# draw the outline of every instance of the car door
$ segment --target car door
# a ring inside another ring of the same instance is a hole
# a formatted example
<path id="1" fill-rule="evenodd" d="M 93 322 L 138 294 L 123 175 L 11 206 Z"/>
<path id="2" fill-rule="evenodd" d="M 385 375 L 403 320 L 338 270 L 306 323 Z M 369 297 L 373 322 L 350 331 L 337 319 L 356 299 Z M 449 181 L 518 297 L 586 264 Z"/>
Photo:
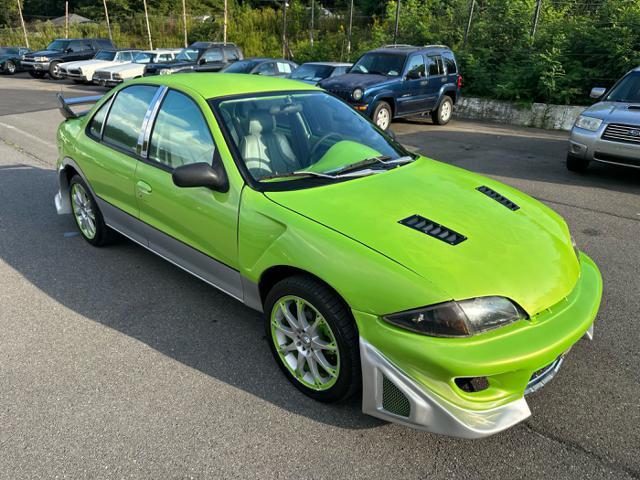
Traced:
<path id="1" fill-rule="evenodd" d="M 92 57 L 95 53 L 92 47 L 90 42 L 82 40 L 75 40 L 70 42 L 68 49 L 70 51 L 65 56 L 65 62 L 88 59 Z"/>
<path id="2" fill-rule="evenodd" d="M 426 76 L 425 63 L 424 58 L 422 54 L 412 54 L 407 60 L 402 80 L 402 90 L 397 100 L 398 114 L 402 115 L 421 111 L 425 109 L 427 101 L 427 88 L 428 80 Z"/>
<path id="3" fill-rule="evenodd" d="M 83 167 L 83 172 L 96 196 L 106 222 L 123 233 L 139 241 L 144 240 L 134 220 L 140 215 L 134 187 L 139 148 L 138 143 L 148 109 L 158 90 L 158 86 L 142 85 L 133 85 L 119 91 L 100 107 L 89 121 L 86 132 L 87 138 L 85 147 L 77 150 L 78 162 Z"/>
<path id="4" fill-rule="evenodd" d="M 426 94 L 426 101 L 425 110 L 433 110 L 437 105 L 439 99 L 441 87 L 447 82 L 447 78 L 445 74 L 443 61 L 441 55 L 430 55 L 426 57 L 427 63 L 428 80 Z"/>
<path id="5" fill-rule="evenodd" d="M 221 162 L 209 125 L 199 105 L 185 93 L 168 89 L 157 112 L 152 129 L 149 133 L 148 148 L 143 161 L 139 163 L 136 174 L 136 189 L 140 207 L 140 219 L 150 227 L 147 233 L 150 248 L 166 258 L 236 297 L 241 298 L 242 291 L 238 269 L 237 240 L 237 219 L 240 191 L 231 184 L 228 192 L 217 192 L 205 187 L 181 188 L 173 184 L 172 173 L 175 168 L 192 163 L 206 163 Z"/>

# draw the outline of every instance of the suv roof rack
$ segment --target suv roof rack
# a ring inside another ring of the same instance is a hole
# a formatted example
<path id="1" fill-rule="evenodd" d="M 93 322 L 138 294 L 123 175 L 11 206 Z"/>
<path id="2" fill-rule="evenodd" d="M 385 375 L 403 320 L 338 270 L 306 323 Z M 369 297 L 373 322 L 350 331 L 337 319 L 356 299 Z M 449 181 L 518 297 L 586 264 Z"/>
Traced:
<path id="1" fill-rule="evenodd" d="M 434 44 L 430 45 L 424 45 L 423 48 L 444 48 L 449 49 L 451 48 L 446 45 L 440 44 Z"/>
<path id="2" fill-rule="evenodd" d="M 414 45 L 406 44 L 386 44 L 388 45 L 384 45 L 380 48 L 400 48 L 415 47 Z"/>

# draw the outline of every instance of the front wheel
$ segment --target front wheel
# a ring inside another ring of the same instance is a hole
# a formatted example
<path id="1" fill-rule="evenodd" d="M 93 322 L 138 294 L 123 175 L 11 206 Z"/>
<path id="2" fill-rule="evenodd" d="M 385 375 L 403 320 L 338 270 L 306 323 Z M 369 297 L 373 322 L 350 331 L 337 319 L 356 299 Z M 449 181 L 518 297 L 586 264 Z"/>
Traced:
<path id="1" fill-rule="evenodd" d="M 10 60 L 9 60 L 5 62 L 3 69 L 3 73 L 10 75 L 13 75 L 16 71 L 16 66 L 14 62 Z"/>
<path id="2" fill-rule="evenodd" d="M 437 110 L 433 111 L 431 114 L 433 122 L 438 125 L 446 125 L 450 120 L 452 116 L 453 110 L 453 102 L 450 96 L 444 96 Z"/>
<path id="3" fill-rule="evenodd" d="M 387 102 L 381 101 L 376 103 L 372 116 L 373 121 L 381 130 L 386 131 L 389 127 L 391 123 L 393 116 L 391 106 Z"/>
<path id="4" fill-rule="evenodd" d="M 343 301 L 327 286 L 309 276 L 299 275 L 284 279 L 275 285 L 267 296 L 265 303 L 265 324 L 271 350 L 276 361 L 290 382 L 306 395 L 316 400 L 324 402 L 336 402 L 350 397 L 361 388 L 361 375 L 359 353 L 358 333 L 352 316 Z"/>
<path id="5" fill-rule="evenodd" d="M 60 62 L 52 62 L 50 65 L 49 70 L 49 74 L 52 79 L 56 80 L 60 80 L 62 77 L 59 66 Z"/>
<path id="6" fill-rule="evenodd" d="M 566 166 L 568 170 L 579 173 L 583 173 L 587 170 L 589 165 L 589 161 L 572 155 L 571 154 L 567 154 L 566 162 Z"/>
<path id="7" fill-rule="evenodd" d="M 103 246 L 113 242 L 116 233 L 106 225 L 100 210 L 88 187 L 79 175 L 76 175 L 71 179 L 69 193 L 73 216 L 80 233 L 87 242 L 94 246 Z"/>

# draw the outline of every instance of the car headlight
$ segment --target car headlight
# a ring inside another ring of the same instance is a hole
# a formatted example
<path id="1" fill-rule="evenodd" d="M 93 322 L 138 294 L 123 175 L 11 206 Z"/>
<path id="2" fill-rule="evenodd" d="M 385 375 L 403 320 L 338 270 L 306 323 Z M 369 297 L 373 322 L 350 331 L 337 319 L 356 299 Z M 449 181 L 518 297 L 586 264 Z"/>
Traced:
<path id="1" fill-rule="evenodd" d="M 172 73 L 171 69 L 167 68 L 161 68 L 159 72 L 160 75 L 167 75 Z"/>
<path id="2" fill-rule="evenodd" d="M 510 324 L 519 320 L 529 318 L 525 311 L 506 297 L 489 296 L 460 301 L 451 301 L 418 309 L 387 315 L 383 317 L 385 321 L 402 328 L 421 334 L 438 337 L 468 337 Z"/>
<path id="3" fill-rule="evenodd" d="M 39 56 L 41 57 L 34 57 L 34 61 L 40 62 L 44 62 L 48 61 L 48 58 L 44 56 Z"/>
<path id="4" fill-rule="evenodd" d="M 352 96 L 354 100 L 359 101 L 363 96 L 363 91 L 361 88 L 357 88 L 352 92 Z"/>
<path id="5" fill-rule="evenodd" d="M 580 115 L 577 119 L 575 125 L 580 128 L 591 131 L 595 131 L 599 128 L 603 121 L 602 119 L 592 117 L 584 115 Z"/>

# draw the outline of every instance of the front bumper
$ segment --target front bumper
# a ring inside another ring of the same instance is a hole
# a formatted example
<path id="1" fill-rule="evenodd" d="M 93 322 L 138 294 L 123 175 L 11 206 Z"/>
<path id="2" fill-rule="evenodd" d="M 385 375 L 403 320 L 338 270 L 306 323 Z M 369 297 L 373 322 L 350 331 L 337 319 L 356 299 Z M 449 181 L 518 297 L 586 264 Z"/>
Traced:
<path id="1" fill-rule="evenodd" d="M 48 71 L 50 66 L 50 62 L 41 62 L 25 61 L 21 61 L 20 63 L 22 68 L 25 70 L 30 71 L 28 70 L 37 71 Z"/>
<path id="2" fill-rule="evenodd" d="M 597 266 L 585 255 L 581 254 L 581 276 L 574 289 L 565 299 L 529 320 L 520 322 L 474 337 L 457 339 L 428 337 L 403 330 L 388 324 L 377 316 L 354 311 L 361 338 L 360 344 L 363 379 L 363 412 L 387 420 L 430 432 L 466 438 L 481 438 L 501 431 L 527 418 L 531 414 L 523 395 L 539 389 L 557 373 L 566 352 L 583 336 L 591 338 L 593 334 L 593 323 L 601 300 L 602 282 Z M 475 392 L 462 391 L 455 379 L 483 377 L 487 380 L 487 389 Z"/>
<path id="3" fill-rule="evenodd" d="M 608 124 L 604 122 L 597 131 L 589 131 L 578 127 L 574 127 L 571 132 L 569 147 L 569 155 L 583 160 L 622 165 L 636 168 L 640 168 L 640 144 L 635 144 L 606 140 L 601 138 Z"/>
<path id="4" fill-rule="evenodd" d="M 95 76 L 92 79 L 92 83 L 104 87 L 108 86 L 109 87 L 113 87 L 118 85 L 124 81 L 121 79 L 113 79 L 99 78 Z"/>
<path id="5" fill-rule="evenodd" d="M 83 74 L 79 73 L 70 72 L 66 70 L 61 70 L 61 76 L 65 79 L 84 81 L 84 82 L 89 81 L 87 77 Z"/>

